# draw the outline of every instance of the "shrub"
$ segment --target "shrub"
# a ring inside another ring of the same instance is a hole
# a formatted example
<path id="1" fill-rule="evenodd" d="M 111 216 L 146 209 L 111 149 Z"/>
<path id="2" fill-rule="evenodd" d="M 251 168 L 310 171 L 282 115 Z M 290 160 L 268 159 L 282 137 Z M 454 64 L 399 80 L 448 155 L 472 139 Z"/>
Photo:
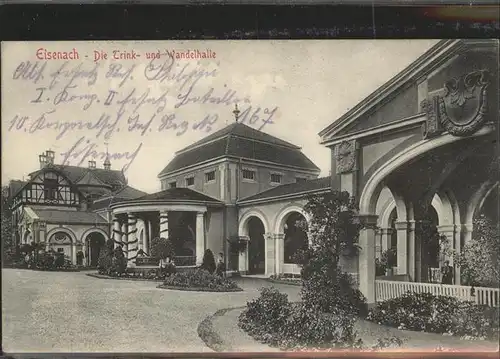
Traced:
<path id="1" fill-rule="evenodd" d="M 260 334 L 266 334 L 259 331 L 264 327 L 266 332 L 274 333 L 283 328 L 287 321 L 290 314 L 291 307 L 286 294 L 280 293 L 276 288 L 262 288 L 259 297 L 247 303 L 247 309 L 240 314 L 239 321 L 241 327 L 252 335 L 259 337 Z"/>
<path id="2" fill-rule="evenodd" d="M 157 237 L 152 240 L 151 245 L 151 256 L 158 259 L 165 258 L 169 256 L 173 258 L 175 254 L 174 247 L 172 240 L 164 238 L 159 238 Z"/>
<path id="3" fill-rule="evenodd" d="M 218 276 L 210 273 L 207 270 L 200 269 L 179 272 L 171 275 L 164 280 L 164 285 L 168 286 L 198 289 L 207 289 L 215 291 L 219 291 L 239 289 L 238 285 L 233 281 L 227 278 Z"/>
<path id="4" fill-rule="evenodd" d="M 101 274 L 110 274 L 110 272 L 114 269 L 113 266 L 113 254 L 105 250 L 102 250 L 99 255 L 98 262 L 98 272 Z"/>
<path id="5" fill-rule="evenodd" d="M 497 339 L 499 330 L 498 309 L 479 306 L 471 302 L 464 302 L 452 297 L 444 296 L 436 296 L 429 293 L 415 293 L 409 292 L 400 297 L 377 304 L 376 308 L 369 312 L 367 319 L 382 324 L 405 329 L 437 333 L 447 333 L 451 335 L 481 337 Z"/>
<path id="6" fill-rule="evenodd" d="M 210 273 L 214 273 L 216 269 L 216 265 L 214 256 L 211 250 L 210 249 L 206 249 L 204 253 L 203 259 L 202 261 L 201 268 L 209 272 Z"/>

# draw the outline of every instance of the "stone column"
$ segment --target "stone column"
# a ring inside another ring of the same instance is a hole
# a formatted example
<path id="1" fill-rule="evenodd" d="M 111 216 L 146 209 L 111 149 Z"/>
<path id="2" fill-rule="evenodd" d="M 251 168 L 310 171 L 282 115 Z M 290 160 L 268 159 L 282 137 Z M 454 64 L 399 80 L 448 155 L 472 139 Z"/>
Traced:
<path id="1" fill-rule="evenodd" d="M 381 242 L 382 252 L 383 252 L 391 248 L 391 244 L 392 236 L 394 229 L 392 228 L 381 228 L 380 231 L 381 238 Z"/>
<path id="2" fill-rule="evenodd" d="M 122 239 L 122 249 L 125 256 L 127 259 L 128 245 L 128 226 L 127 219 L 126 219 L 121 223 Z"/>
<path id="3" fill-rule="evenodd" d="M 245 250 L 240 252 L 239 254 L 238 263 L 238 271 L 242 274 L 246 274 L 248 271 L 248 255 L 249 237 L 247 236 L 239 236 L 239 241 L 244 241 L 246 242 L 246 246 Z"/>
<path id="4" fill-rule="evenodd" d="M 135 262 L 137 255 L 138 246 L 137 231 L 136 225 L 137 223 L 137 218 L 132 214 L 128 212 L 128 227 L 127 242 L 128 246 L 127 251 L 127 267 L 135 267 Z"/>
<path id="5" fill-rule="evenodd" d="M 408 222 L 396 222 L 395 226 L 397 233 L 397 274 L 403 275 L 408 274 L 411 276 L 409 272 L 408 257 Z M 392 231 L 392 228 L 386 229 L 387 231 L 387 237 L 386 237 L 388 248 L 391 248 L 390 243 Z"/>
<path id="6" fill-rule="evenodd" d="M 196 219 L 196 261 L 197 265 L 201 265 L 203 260 L 203 257 L 205 249 L 205 238 L 204 213 L 202 212 L 197 212 Z"/>
<path id="7" fill-rule="evenodd" d="M 375 280 L 375 232 L 377 221 L 377 215 L 359 215 L 359 219 L 363 226 L 359 234 L 359 244 L 361 248 L 359 254 L 359 288 L 365 297 L 368 305 L 373 305 L 376 303 Z"/>
<path id="8" fill-rule="evenodd" d="M 415 266 L 415 280 L 418 282 L 426 282 L 428 278 L 428 274 L 424 267 L 422 262 L 423 262 L 422 258 L 424 254 L 423 251 L 423 231 L 426 226 L 428 226 L 428 221 L 424 220 L 415 220 L 414 223 L 414 234 L 413 238 L 415 239 L 414 245 L 415 251 L 414 250 Z"/>
<path id="9" fill-rule="evenodd" d="M 284 256 L 284 241 L 285 235 L 284 233 L 274 234 L 275 240 L 275 253 L 276 257 L 275 262 L 276 270 L 275 270 L 278 275 L 282 273 L 283 272 Z"/>
<path id="10" fill-rule="evenodd" d="M 84 254 L 83 265 L 88 266 L 89 266 L 89 256 L 87 252 L 87 247 L 86 243 L 87 243 L 85 239 L 84 238 L 82 250 Z"/>
<path id="11" fill-rule="evenodd" d="M 147 236 L 146 234 L 147 243 L 146 248 L 148 249 L 145 251 L 149 254 L 147 255 L 151 255 L 151 243 L 153 235 L 152 228 L 152 222 L 150 217 L 147 222 L 146 229 Z"/>
<path id="12" fill-rule="evenodd" d="M 440 261 L 440 267 L 446 259 L 449 261 L 451 266 L 453 266 L 453 257 L 450 252 L 451 249 L 452 251 L 455 247 L 456 230 L 455 225 L 441 225 L 436 228 L 440 236 L 445 236 L 448 242 L 446 247 L 441 249 L 440 258 L 439 263 Z"/>
<path id="13" fill-rule="evenodd" d="M 71 245 L 71 260 L 73 265 L 75 265 L 77 264 L 76 255 L 77 251 L 76 242 L 72 242 Z"/>
<path id="14" fill-rule="evenodd" d="M 163 211 L 161 212 L 160 213 L 160 234 L 159 234 L 161 238 L 165 238 L 168 239 L 169 237 L 168 215 L 168 213 L 167 211 Z"/>
<path id="15" fill-rule="evenodd" d="M 122 242 L 122 236 L 121 225 L 119 219 L 115 216 L 113 219 L 113 234 L 114 248 L 117 248 Z"/>
<path id="16" fill-rule="evenodd" d="M 265 275 L 268 276 L 275 274 L 276 264 L 275 266 L 276 252 L 275 238 L 274 235 L 270 233 L 266 233 L 264 236 L 265 240 Z"/>
<path id="17" fill-rule="evenodd" d="M 408 239 L 408 259 L 407 263 L 408 269 L 408 273 L 411 281 L 416 281 L 417 272 L 416 269 L 416 249 L 415 226 L 415 221 L 411 219 L 408 223 L 408 229 L 407 233 Z M 398 240 L 399 243 L 399 237 Z"/>

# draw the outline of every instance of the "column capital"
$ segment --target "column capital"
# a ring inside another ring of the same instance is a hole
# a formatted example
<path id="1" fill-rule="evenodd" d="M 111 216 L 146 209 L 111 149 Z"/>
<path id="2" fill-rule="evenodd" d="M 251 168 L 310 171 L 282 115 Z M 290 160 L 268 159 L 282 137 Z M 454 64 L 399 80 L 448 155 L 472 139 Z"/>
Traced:
<path id="1" fill-rule="evenodd" d="M 250 240 L 249 236 L 238 236 L 238 240 L 243 241 L 248 241 Z"/>
<path id="2" fill-rule="evenodd" d="M 128 219 L 136 219 L 137 217 L 134 213 L 130 212 L 128 212 L 127 215 Z"/>
<path id="3" fill-rule="evenodd" d="M 378 217 L 377 215 L 367 214 L 358 214 L 357 217 L 364 228 L 376 229 L 377 227 L 377 221 Z"/>
<path id="4" fill-rule="evenodd" d="M 406 230 L 411 227 L 411 223 L 407 222 L 395 222 L 395 226 L 396 230 Z"/>
<path id="5" fill-rule="evenodd" d="M 283 233 L 277 233 L 279 234 L 274 234 L 274 237 L 278 240 L 283 240 L 285 238 L 285 234 Z"/>
<path id="6" fill-rule="evenodd" d="M 394 229 L 392 228 L 380 228 L 380 231 L 382 235 L 391 235 L 394 231 Z"/>
<path id="7" fill-rule="evenodd" d="M 205 212 L 196 212 L 197 217 L 201 217 L 204 216 Z"/>
<path id="8" fill-rule="evenodd" d="M 449 224 L 451 225 L 443 225 L 437 226 L 437 229 L 439 233 L 454 233 L 456 230 L 456 226 L 453 224 Z"/>

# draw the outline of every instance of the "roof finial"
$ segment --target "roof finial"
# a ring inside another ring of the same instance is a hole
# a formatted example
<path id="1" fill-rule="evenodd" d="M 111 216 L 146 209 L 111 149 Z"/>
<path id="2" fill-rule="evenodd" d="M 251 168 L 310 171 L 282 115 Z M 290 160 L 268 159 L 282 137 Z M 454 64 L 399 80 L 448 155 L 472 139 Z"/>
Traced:
<path id="1" fill-rule="evenodd" d="M 236 122 L 238 122 L 240 112 L 238 108 L 237 104 L 235 104 L 235 110 L 234 108 L 233 113 L 235 117 Z"/>
<path id="2" fill-rule="evenodd" d="M 106 157 L 104 163 L 104 169 L 109 170 L 111 169 L 111 163 L 109 157 L 108 147 L 108 143 L 107 142 L 105 143 L 106 147 Z"/>

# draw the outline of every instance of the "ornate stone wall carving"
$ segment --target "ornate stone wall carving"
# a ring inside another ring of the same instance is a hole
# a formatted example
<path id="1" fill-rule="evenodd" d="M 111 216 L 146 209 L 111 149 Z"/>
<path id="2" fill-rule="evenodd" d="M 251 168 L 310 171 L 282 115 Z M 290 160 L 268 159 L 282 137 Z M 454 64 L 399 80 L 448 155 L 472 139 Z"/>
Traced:
<path id="1" fill-rule="evenodd" d="M 423 112 L 425 112 L 427 116 L 426 122 L 423 124 L 422 129 L 423 136 L 425 139 L 436 136 L 442 133 L 443 129 L 439 120 L 438 112 L 439 98 L 438 96 L 434 96 L 429 99 L 424 99 L 420 105 Z"/>
<path id="2" fill-rule="evenodd" d="M 453 79 L 445 83 L 445 93 L 443 97 L 439 99 L 439 108 L 438 106 L 440 120 L 444 128 L 451 134 L 458 136 L 464 136 L 471 135 L 483 126 L 487 119 L 486 117 L 488 108 L 487 97 L 487 92 L 490 81 L 490 74 L 486 69 L 469 73 L 457 79 Z"/>
<path id="3" fill-rule="evenodd" d="M 488 87 L 490 80 L 490 73 L 486 70 L 480 70 L 469 73 L 458 78 L 451 79 L 444 84 L 444 95 L 440 96 L 434 96 L 421 102 L 421 110 L 426 113 L 427 119 L 422 129 L 424 138 L 428 138 L 439 135 L 445 130 L 455 136 L 467 136 L 473 134 L 483 126 L 487 120 L 488 102 L 487 104 Z"/>
<path id="4" fill-rule="evenodd" d="M 357 165 L 357 149 L 355 139 L 350 141 L 344 141 L 336 146 L 335 152 L 336 162 L 336 171 L 338 174 L 351 172 L 355 170 Z"/>

